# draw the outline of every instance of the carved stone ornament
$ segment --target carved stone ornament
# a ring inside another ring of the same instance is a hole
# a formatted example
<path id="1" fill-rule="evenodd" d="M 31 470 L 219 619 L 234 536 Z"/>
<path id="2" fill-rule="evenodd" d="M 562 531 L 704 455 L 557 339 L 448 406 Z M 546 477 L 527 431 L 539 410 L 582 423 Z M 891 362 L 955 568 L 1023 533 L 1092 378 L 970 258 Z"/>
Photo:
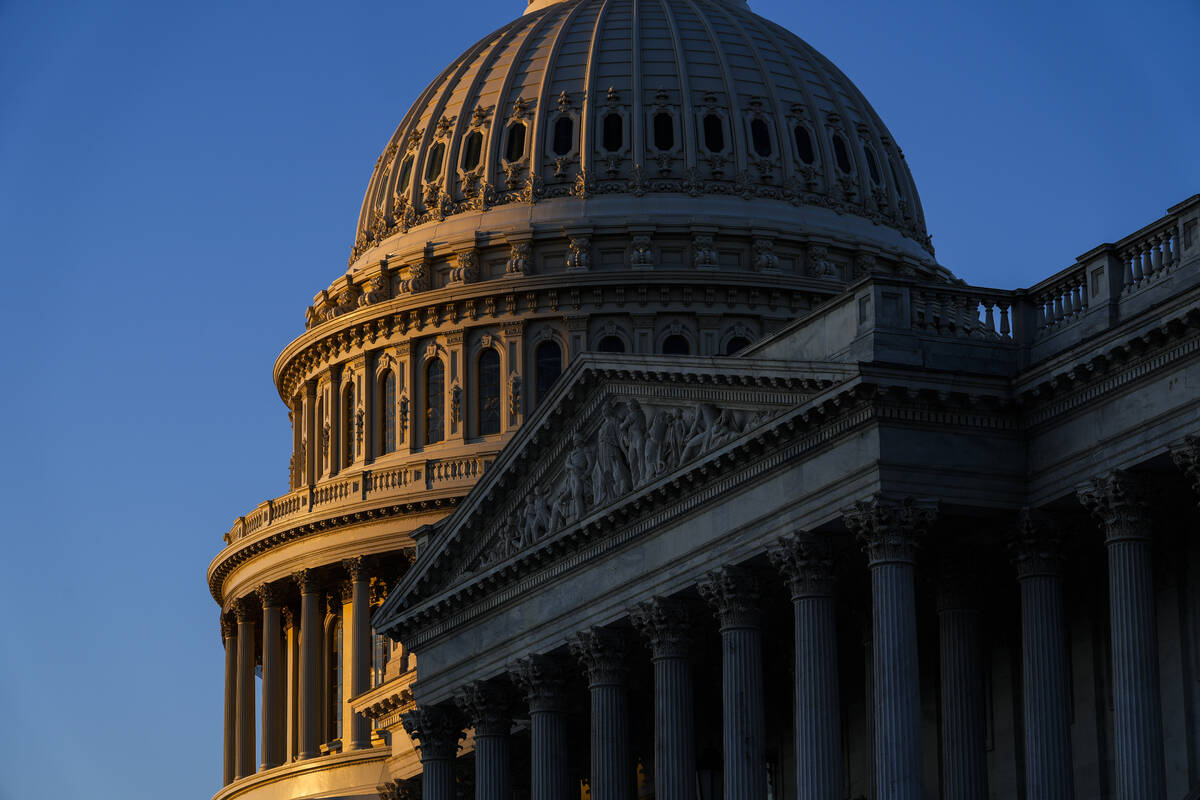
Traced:
<path id="1" fill-rule="evenodd" d="M 451 387 L 451 420 L 452 424 L 458 424 L 461 418 L 462 400 L 462 386 L 456 383 Z"/>
<path id="2" fill-rule="evenodd" d="M 404 443 L 409 419 L 409 399 L 406 394 L 402 394 L 399 400 L 399 410 L 397 416 L 397 424 L 399 441 Z"/>
<path id="3" fill-rule="evenodd" d="M 605 685 L 622 685 L 628 675 L 628 668 L 625 661 L 625 643 L 620 635 L 608 629 L 593 627 L 568 638 L 568 646 L 571 653 L 587 671 L 590 688 Z"/>
<path id="4" fill-rule="evenodd" d="M 246 623 L 253 623 L 261 610 L 260 604 L 247 596 L 235 600 L 232 607 L 237 621 L 239 625 Z"/>
<path id="5" fill-rule="evenodd" d="M 769 560 L 788 580 L 793 600 L 814 596 L 831 596 L 834 588 L 833 560 L 828 538 L 802 532 L 782 537 L 767 552 Z"/>
<path id="6" fill-rule="evenodd" d="M 725 567 L 709 572 L 697 585 L 700 595 L 716 611 L 722 630 L 737 628 L 758 628 L 761 621 L 761 596 L 757 579 L 749 569 L 738 567 Z"/>
<path id="7" fill-rule="evenodd" d="M 368 575 L 366 569 L 366 564 L 364 556 L 355 556 L 355 557 L 343 559 L 341 563 L 351 581 L 368 580 Z"/>
<path id="8" fill-rule="evenodd" d="M 1124 471 L 1116 470 L 1093 479 L 1090 484 L 1077 489 L 1077 495 L 1080 501 L 1104 528 L 1107 542 L 1149 539 L 1151 535 L 1149 509 L 1142 496 L 1143 488 L 1137 478 Z"/>
<path id="9" fill-rule="evenodd" d="M 1171 451 L 1172 458 L 1176 466 L 1183 471 L 1192 482 L 1192 489 L 1200 499 L 1200 436 L 1196 435 L 1186 436 L 1182 442 L 1172 446 Z"/>
<path id="10" fill-rule="evenodd" d="M 509 404 L 510 418 L 514 419 L 519 416 L 521 407 L 522 378 L 518 372 L 511 372 L 509 378 Z"/>
<path id="11" fill-rule="evenodd" d="M 478 252 L 473 249 L 456 254 L 456 265 L 451 271 L 450 278 L 451 282 L 460 283 L 475 283 L 478 279 Z"/>
<path id="12" fill-rule="evenodd" d="M 389 299 L 390 294 L 387 280 L 381 275 L 376 275 L 368 281 L 365 291 L 358 297 L 358 306 L 365 306 L 377 303 Z"/>
<path id="13" fill-rule="evenodd" d="M 454 695 L 455 702 L 465 715 L 470 726 L 474 728 L 475 736 L 503 736 L 508 734 L 512 726 L 513 704 L 509 691 L 500 684 L 488 681 L 474 681 L 460 688 Z"/>
<path id="14" fill-rule="evenodd" d="M 228 645 L 229 640 L 236 638 L 236 622 L 229 615 L 222 613 L 219 618 L 222 638 Z"/>
<path id="15" fill-rule="evenodd" d="M 915 562 L 918 541 L 937 516 L 936 503 L 915 501 L 911 496 L 897 502 L 877 494 L 868 501 L 859 501 L 851 508 L 843 511 L 845 525 L 863 544 L 872 566 L 888 562 L 911 563 Z"/>
<path id="16" fill-rule="evenodd" d="M 779 269 L 780 262 L 774 248 L 774 242 L 771 238 L 760 237 L 753 240 L 754 259 L 753 264 L 755 269 L 759 271 L 774 271 Z"/>
<path id="17" fill-rule="evenodd" d="M 1057 525 L 1031 508 L 1021 508 L 1013 535 L 1007 545 L 1019 579 L 1031 577 L 1060 576 L 1064 561 L 1063 539 Z"/>
<path id="18" fill-rule="evenodd" d="M 319 590 L 315 575 L 311 569 L 300 569 L 290 577 L 296 584 L 301 594 L 316 594 Z"/>
<path id="19" fill-rule="evenodd" d="M 695 268 L 704 269 L 718 267 L 717 254 L 714 245 L 713 237 L 709 235 L 698 235 L 693 237 L 692 244 L 692 261 Z"/>
<path id="20" fill-rule="evenodd" d="M 430 290 L 431 269 L 427 259 L 422 259 L 409 266 L 409 276 L 399 282 L 398 294 L 414 294 Z"/>
<path id="21" fill-rule="evenodd" d="M 810 276 L 825 279 L 836 280 L 840 278 L 839 270 L 836 264 L 830 259 L 828 248 L 822 245 L 815 245 L 808 248 L 806 261 L 807 271 Z"/>
<path id="22" fill-rule="evenodd" d="M 645 234 L 633 235 L 631 242 L 631 253 L 630 260 L 631 266 L 643 268 L 653 266 L 652 236 Z"/>
<path id="23" fill-rule="evenodd" d="M 510 253 L 506 265 L 506 273 L 521 275 L 531 273 L 531 264 L 532 244 L 529 240 L 510 243 Z"/>
<path id="24" fill-rule="evenodd" d="M 455 758 L 459 747 L 458 741 L 464 736 L 464 722 L 458 710 L 434 706 L 418 708 L 402 715 L 402 723 L 406 731 L 414 738 L 419 749 L 422 763 L 433 760 L 449 760 Z"/>
<path id="25" fill-rule="evenodd" d="M 684 602 L 675 598 L 654 597 L 633 607 L 630 612 L 630 619 L 633 625 L 650 645 L 654 659 L 665 658 L 687 658 L 692 632 L 690 615 Z"/>
<path id="26" fill-rule="evenodd" d="M 282 598 L 282 593 L 277 585 L 264 583 L 258 587 L 255 591 L 259 598 L 262 608 L 278 607 Z"/>
<path id="27" fill-rule="evenodd" d="M 558 475 L 533 486 L 517 510 L 500 523 L 478 566 L 488 568 L 582 519 L 591 512 L 616 501 L 693 460 L 722 447 L 771 416 L 773 412 L 737 410 L 702 402 L 693 407 L 671 406 L 643 406 L 637 399 L 605 403 L 595 432 L 587 436 L 576 429 Z"/>
<path id="28" fill-rule="evenodd" d="M 548 712 L 564 710 L 566 703 L 566 673 L 565 666 L 559 658 L 545 655 L 534 655 L 517 660 L 508 670 L 510 678 L 518 686 L 530 708 L 531 713 Z"/>
<path id="29" fill-rule="evenodd" d="M 567 269 L 575 271 L 585 271 L 590 269 L 591 263 L 591 239 L 587 236 L 570 236 L 566 263 Z"/>

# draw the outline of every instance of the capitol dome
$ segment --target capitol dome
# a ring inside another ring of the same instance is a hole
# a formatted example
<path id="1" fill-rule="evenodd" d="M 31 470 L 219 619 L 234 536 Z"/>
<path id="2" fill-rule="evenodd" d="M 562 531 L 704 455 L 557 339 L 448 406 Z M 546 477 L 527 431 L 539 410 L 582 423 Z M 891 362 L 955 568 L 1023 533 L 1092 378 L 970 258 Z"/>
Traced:
<path id="1" fill-rule="evenodd" d="M 350 262 L 353 272 L 381 254 L 419 247 L 418 240 L 460 238 L 470 232 L 609 223 L 648 216 L 656 223 L 699 221 L 743 225 L 752 214 L 757 226 L 794 236 L 852 233 L 858 241 L 932 264 L 931 249 L 915 184 L 898 145 L 862 93 L 829 61 L 794 34 L 753 13 L 743 0 L 534 0 L 521 17 L 482 39 L 451 63 L 418 97 L 379 157 L 363 201 Z"/>

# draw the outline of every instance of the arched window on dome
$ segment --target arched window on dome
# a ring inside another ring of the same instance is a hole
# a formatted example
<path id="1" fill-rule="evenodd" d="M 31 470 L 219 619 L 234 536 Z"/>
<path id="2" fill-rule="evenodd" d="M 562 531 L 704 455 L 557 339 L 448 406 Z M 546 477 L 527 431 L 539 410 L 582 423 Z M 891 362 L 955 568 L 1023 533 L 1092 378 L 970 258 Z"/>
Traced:
<path id="1" fill-rule="evenodd" d="M 626 348 L 624 341 L 616 335 L 607 335 L 600 339 L 597 345 L 597 352 L 614 353 L 626 353 Z"/>
<path id="2" fill-rule="evenodd" d="M 655 150 L 664 151 L 671 151 L 675 145 L 674 120 L 670 112 L 660 111 L 653 116 L 653 142 Z"/>
<path id="3" fill-rule="evenodd" d="M 836 164 L 839 170 L 843 173 L 848 175 L 853 173 L 853 169 L 845 139 L 838 133 L 832 134 L 832 140 Z"/>
<path id="4" fill-rule="evenodd" d="M 663 355 L 690 355 L 690 344 L 684 336 L 677 334 L 673 334 L 664 339 L 662 345 L 661 350 Z"/>
<path id="5" fill-rule="evenodd" d="M 882 183 L 882 179 L 875 154 L 871 146 L 863 141 L 863 153 L 868 168 L 868 172 L 871 180 L 874 184 L 879 185 Z"/>
<path id="6" fill-rule="evenodd" d="M 624 143 L 623 118 L 618 112 L 609 112 L 603 117 L 602 132 L 602 147 L 606 152 L 613 153 L 620 151 Z"/>
<path id="7" fill-rule="evenodd" d="M 719 115 L 710 113 L 704 116 L 702 123 L 702 130 L 705 148 L 712 153 L 722 153 L 725 149 L 725 139 L 724 122 Z"/>
<path id="8" fill-rule="evenodd" d="M 489 346 L 480 355 L 477 366 L 477 410 L 479 431 L 480 435 L 496 434 L 501 432 L 501 369 L 499 352 Z"/>
<path id="9" fill-rule="evenodd" d="M 341 401 L 341 457 L 340 466 L 344 468 L 349 467 L 354 462 L 355 448 L 355 397 L 353 380 L 343 386 Z"/>
<path id="10" fill-rule="evenodd" d="M 518 120 L 509 125 L 506 133 L 505 156 L 505 160 L 511 162 L 520 161 L 525 155 L 526 125 Z"/>
<path id="11" fill-rule="evenodd" d="M 796 142 L 798 158 L 806 165 L 811 165 L 815 163 L 816 157 L 811 134 L 806 126 L 802 125 L 796 125 L 794 129 L 794 137 Z"/>
<path id="12" fill-rule="evenodd" d="M 535 351 L 535 386 L 536 390 L 535 403 L 540 403 L 560 376 L 562 372 L 562 351 L 560 346 L 556 341 L 548 340 L 539 343 Z"/>
<path id="13" fill-rule="evenodd" d="M 441 360 L 433 357 L 426 365 L 426 384 L 424 417 L 425 421 L 425 444 L 435 444 L 444 440 L 444 406 L 445 378 L 444 366 Z"/>
<path id="14" fill-rule="evenodd" d="M 762 118 L 754 118 L 750 123 L 751 140 L 754 151 L 759 157 L 766 158 L 772 156 L 772 148 L 770 132 L 767 124 Z"/>
<path id="15" fill-rule="evenodd" d="M 573 150 L 574 130 L 574 119 L 565 115 L 557 118 L 554 123 L 553 127 L 552 150 L 556 156 L 566 156 Z"/>
<path id="16" fill-rule="evenodd" d="M 474 171 L 480 163 L 483 138 L 482 132 L 478 131 L 472 131 L 466 138 L 464 144 L 462 162 L 462 170 L 469 172 Z"/>
<path id="17" fill-rule="evenodd" d="M 398 193 L 403 194 L 409 189 L 411 182 L 413 163 L 413 157 L 410 155 L 404 159 L 400 169 L 398 181 Z"/>
<path id="18" fill-rule="evenodd" d="M 425 174 L 425 180 L 428 182 L 433 182 L 440 176 L 445 150 L 445 144 L 442 142 L 437 142 L 430 150 L 427 158 Z"/>
<path id="19" fill-rule="evenodd" d="M 724 355 L 731 356 L 743 349 L 747 347 L 751 344 L 750 340 L 741 336 L 734 336 L 727 342 Z"/>
<path id="20" fill-rule="evenodd" d="M 380 391 L 379 406 L 381 411 L 380 440 L 379 452 L 382 456 L 394 451 L 396 446 L 396 382 L 395 373 L 389 368 L 383 374 L 380 383 Z"/>

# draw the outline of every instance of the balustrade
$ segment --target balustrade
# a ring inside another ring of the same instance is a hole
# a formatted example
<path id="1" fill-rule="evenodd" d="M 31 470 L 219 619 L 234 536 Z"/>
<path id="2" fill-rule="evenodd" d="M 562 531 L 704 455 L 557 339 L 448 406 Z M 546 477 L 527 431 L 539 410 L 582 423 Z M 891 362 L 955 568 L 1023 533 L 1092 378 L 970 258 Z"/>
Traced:
<path id="1" fill-rule="evenodd" d="M 914 328 L 929 334 L 941 336 L 1011 340 L 1013 335 L 1012 321 L 1013 301 L 1009 292 L 945 287 L 916 288 L 912 294 L 912 319 Z"/>
<path id="2" fill-rule="evenodd" d="M 1175 219 L 1170 219 L 1147 234 L 1141 235 L 1119 252 L 1123 272 L 1122 293 L 1128 293 L 1166 274 L 1178 266 L 1180 259 L 1180 246 Z"/>
<path id="3" fill-rule="evenodd" d="M 1044 336 L 1057 330 L 1081 317 L 1088 309 L 1086 274 L 1084 267 L 1079 266 L 1058 275 L 1030 289 L 1029 293 L 1032 300 L 1035 318 L 1034 330 L 1035 336 Z"/>

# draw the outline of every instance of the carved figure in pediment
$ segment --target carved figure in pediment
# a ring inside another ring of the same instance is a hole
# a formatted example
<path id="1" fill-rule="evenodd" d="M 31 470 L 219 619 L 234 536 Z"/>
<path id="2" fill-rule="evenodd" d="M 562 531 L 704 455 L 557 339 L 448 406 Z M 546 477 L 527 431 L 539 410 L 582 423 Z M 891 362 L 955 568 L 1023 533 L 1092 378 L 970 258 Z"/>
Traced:
<path id="1" fill-rule="evenodd" d="M 701 403 L 697 408 L 683 442 L 683 448 L 680 455 L 680 463 L 687 461 L 710 449 L 714 423 L 720 413 L 716 407 L 708 403 Z"/>
<path id="2" fill-rule="evenodd" d="M 649 426 L 643 449 L 644 478 L 647 483 L 664 470 L 663 449 L 667 436 L 669 427 L 673 418 L 670 412 L 661 409 L 655 412 Z"/>
<path id="3" fill-rule="evenodd" d="M 624 450 L 630 473 L 631 485 L 635 487 L 643 485 L 644 479 L 644 450 L 646 442 L 646 420 L 644 411 L 636 399 L 632 399 L 628 402 L 625 414 L 620 426 Z"/>
<path id="4" fill-rule="evenodd" d="M 619 497 L 628 492 L 632 487 L 631 477 L 624 449 L 621 444 L 621 421 L 613 404 L 607 404 L 604 409 L 602 421 L 597 434 L 597 467 L 605 482 L 603 487 L 612 492 L 613 497 Z M 601 503 L 597 498 L 596 503 Z"/>
<path id="5" fill-rule="evenodd" d="M 551 531 L 551 518 L 550 497 L 542 486 L 535 486 L 526 501 L 523 516 L 523 524 L 521 542 L 525 547 L 538 541 Z"/>
<path id="6" fill-rule="evenodd" d="M 572 449 L 566 458 L 565 467 L 568 504 L 565 515 L 570 524 L 582 517 L 586 509 L 586 484 L 592 470 L 592 458 L 581 433 L 577 431 L 572 436 Z"/>
<path id="7" fill-rule="evenodd" d="M 692 422 L 690 416 L 685 416 L 684 409 L 676 408 L 673 413 L 668 425 L 665 441 L 665 450 L 663 458 L 662 472 L 669 472 L 680 463 L 683 451 L 686 445 L 689 430 Z"/>

